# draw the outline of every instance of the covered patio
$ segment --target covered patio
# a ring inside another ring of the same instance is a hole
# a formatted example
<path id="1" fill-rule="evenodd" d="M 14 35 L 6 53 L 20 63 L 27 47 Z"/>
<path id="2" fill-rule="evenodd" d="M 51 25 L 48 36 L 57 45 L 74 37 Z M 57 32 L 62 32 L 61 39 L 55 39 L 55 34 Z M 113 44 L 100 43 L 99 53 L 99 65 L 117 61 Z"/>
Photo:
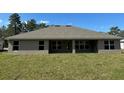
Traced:
<path id="1" fill-rule="evenodd" d="M 92 52 L 90 53 L 94 52 L 98 52 L 97 49 L 97 40 L 49 40 L 49 53 L 85 53 L 85 52 L 87 53 L 90 52 L 88 53 Z"/>

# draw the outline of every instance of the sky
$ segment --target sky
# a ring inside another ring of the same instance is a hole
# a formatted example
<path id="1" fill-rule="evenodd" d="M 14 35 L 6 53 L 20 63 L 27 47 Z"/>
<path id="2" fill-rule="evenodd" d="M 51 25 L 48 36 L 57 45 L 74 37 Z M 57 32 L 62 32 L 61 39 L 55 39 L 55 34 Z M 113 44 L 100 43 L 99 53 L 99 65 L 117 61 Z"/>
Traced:
<path id="1" fill-rule="evenodd" d="M 45 23 L 49 25 L 71 25 L 83 28 L 91 29 L 99 32 L 108 32 L 110 28 L 110 27 L 114 26 L 118 26 L 120 29 L 124 30 L 124 13 L 19 13 L 22 22 L 26 22 L 27 20 L 34 19 L 38 22 L 36 23 L 41 23 L 41 22 Z M 9 24 L 9 20 L 8 20 L 10 15 L 12 14 L 10 13 L 0 13 L 0 26 Z"/>

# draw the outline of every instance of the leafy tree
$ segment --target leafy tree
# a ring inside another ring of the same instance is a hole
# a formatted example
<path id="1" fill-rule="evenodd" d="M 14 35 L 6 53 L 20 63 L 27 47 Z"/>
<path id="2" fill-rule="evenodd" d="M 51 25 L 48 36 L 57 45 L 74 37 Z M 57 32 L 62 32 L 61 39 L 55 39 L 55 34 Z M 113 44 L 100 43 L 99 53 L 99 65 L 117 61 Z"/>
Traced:
<path id="1" fill-rule="evenodd" d="M 6 26 L 3 25 L 0 29 L 1 33 L 2 33 L 1 36 L 1 37 L 5 38 L 3 37 L 6 37 L 6 28 L 7 30 Z"/>
<path id="2" fill-rule="evenodd" d="M 27 28 L 27 24 L 24 22 L 22 22 L 22 32 L 28 32 Z"/>
<path id="3" fill-rule="evenodd" d="M 27 21 L 27 29 L 28 31 L 32 31 L 36 29 L 37 25 L 35 20 L 34 19 L 30 19 L 32 20 Z"/>
<path id="4" fill-rule="evenodd" d="M 3 38 L 7 37 L 7 27 L 3 25 L 0 29 L 0 30 L 2 33 L 2 38 L 5 39 Z M 4 47 L 8 47 L 8 45 L 7 40 L 4 40 Z"/>
<path id="5" fill-rule="evenodd" d="M 121 30 L 119 35 L 120 37 L 124 37 L 124 30 Z"/>
<path id="6" fill-rule="evenodd" d="M 39 24 L 40 29 L 41 28 L 44 28 L 48 26 L 44 23 L 43 23 Z"/>
<path id="7" fill-rule="evenodd" d="M 6 31 L 7 28 L 5 28 L 7 27 L 3 25 L 1 28 L 1 29 L 3 32 Z"/>
<path id="8" fill-rule="evenodd" d="M 120 34 L 120 28 L 119 30 L 118 26 L 114 26 L 116 27 L 111 27 L 110 30 L 110 32 L 107 32 L 112 35 L 116 35 L 119 36 Z"/>
<path id="9" fill-rule="evenodd" d="M 7 32 L 8 30 L 8 36 L 10 36 L 15 35 L 20 33 L 21 31 L 22 24 L 21 23 L 19 14 L 15 13 L 11 15 L 10 15 L 9 19 L 10 23 L 8 26 Z"/>

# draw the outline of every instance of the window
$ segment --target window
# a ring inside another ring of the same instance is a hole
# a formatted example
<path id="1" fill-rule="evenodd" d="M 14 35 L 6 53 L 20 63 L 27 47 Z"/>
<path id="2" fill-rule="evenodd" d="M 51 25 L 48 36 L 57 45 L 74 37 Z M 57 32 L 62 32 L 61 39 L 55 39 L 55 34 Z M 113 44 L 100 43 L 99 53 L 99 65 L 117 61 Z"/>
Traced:
<path id="1" fill-rule="evenodd" d="M 89 42 L 87 41 L 85 41 L 85 49 L 89 49 Z"/>
<path id="2" fill-rule="evenodd" d="M 110 40 L 110 49 L 114 49 L 114 41 L 112 40 Z"/>
<path id="3" fill-rule="evenodd" d="M 39 50 L 44 50 L 44 41 L 39 41 Z"/>
<path id="4" fill-rule="evenodd" d="M 75 48 L 78 50 L 84 50 L 89 49 L 89 42 L 87 41 L 78 40 L 80 41 L 75 41 Z"/>
<path id="5" fill-rule="evenodd" d="M 13 50 L 19 50 L 19 47 L 17 46 L 13 46 Z"/>
<path id="6" fill-rule="evenodd" d="M 44 46 L 39 46 L 39 50 L 44 50 Z"/>
<path id="7" fill-rule="evenodd" d="M 19 41 L 14 41 L 14 45 L 19 45 Z"/>
<path id="8" fill-rule="evenodd" d="M 75 41 L 75 44 L 78 45 L 79 43 L 79 41 Z"/>
<path id="9" fill-rule="evenodd" d="M 62 41 L 52 41 L 52 49 L 57 50 L 61 50 L 62 48 Z"/>
<path id="10" fill-rule="evenodd" d="M 56 46 L 58 50 L 59 49 L 63 49 L 62 48 L 61 45 L 62 47 L 62 42 L 60 41 L 58 41 Z"/>
<path id="11" fill-rule="evenodd" d="M 80 47 L 78 48 L 83 49 L 85 48 L 83 44 L 80 44 Z"/>
<path id="12" fill-rule="evenodd" d="M 13 50 L 19 50 L 19 41 L 13 41 Z"/>
<path id="13" fill-rule="evenodd" d="M 60 46 L 58 46 L 58 49 L 62 49 L 62 47 Z"/>
<path id="14" fill-rule="evenodd" d="M 85 45 L 85 49 L 89 49 L 89 45 Z"/>
<path id="15" fill-rule="evenodd" d="M 104 47 L 105 49 L 109 49 L 109 41 L 107 40 L 108 41 L 104 41 Z"/>
<path id="16" fill-rule="evenodd" d="M 39 45 L 44 45 L 44 41 L 39 41 Z"/>
<path id="17" fill-rule="evenodd" d="M 104 44 L 109 44 L 109 41 L 104 41 Z"/>
<path id="18" fill-rule="evenodd" d="M 55 45 L 57 45 L 56 42 L 57 41 L 52 41 L 52 49 L 56 50 L 57 48 L 57 46 Z"/>
<path id="19" fill-rule="evenodd" d="M 105 45 L 104 47 L 105 49 L 109 49 L 109 45 Z"/>
<path id="20" fill-rule="evenodd" d="M 114 45 L 114 41 L 112 40 L 107 40 L 105 41 L 104 42 L 104 49 L 110 49 L 108 50 L 113 49 L 115 48 Z"/>
<path id="21" fill-rule="evenodd" d="M 75 46 L 76 49 L 79 49 L 79 45 L 77 43 Z"/>

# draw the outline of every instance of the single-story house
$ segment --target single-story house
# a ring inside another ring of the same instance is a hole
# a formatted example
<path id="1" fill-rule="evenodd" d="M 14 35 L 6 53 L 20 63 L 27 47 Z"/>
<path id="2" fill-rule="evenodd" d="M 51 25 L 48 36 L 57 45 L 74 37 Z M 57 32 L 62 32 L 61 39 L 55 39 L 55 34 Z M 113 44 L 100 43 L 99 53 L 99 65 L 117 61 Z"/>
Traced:
<path id="1" fill-rule="evenodd" d="M 90 30 L 77 27 L 68 25 L 62 26 L 56 25 L 54 26 L 50 26 L 46 28 L 37 30 L 35 31 L 24 33 L 17 35 L 12 36 L 7 38 L 9 47 L 8 51 L 10 52 L 14 51 L 23 52 L 21 51 L 30 52 L 28 51 L 32 52 L 49 53 L 73 53 L 96 52 L 98 53 L 109 52 L 107 53 L 112 52 L 120 53 L 120 39 L 122 38 L 115 36 L 104 33 L 102 33 Z"/>
<path id="2" fill-rule="evenodd" d="M 0 39 L 0 51 L 4 49 L 3 48 L 4 41 L 1 37 Z"/>

